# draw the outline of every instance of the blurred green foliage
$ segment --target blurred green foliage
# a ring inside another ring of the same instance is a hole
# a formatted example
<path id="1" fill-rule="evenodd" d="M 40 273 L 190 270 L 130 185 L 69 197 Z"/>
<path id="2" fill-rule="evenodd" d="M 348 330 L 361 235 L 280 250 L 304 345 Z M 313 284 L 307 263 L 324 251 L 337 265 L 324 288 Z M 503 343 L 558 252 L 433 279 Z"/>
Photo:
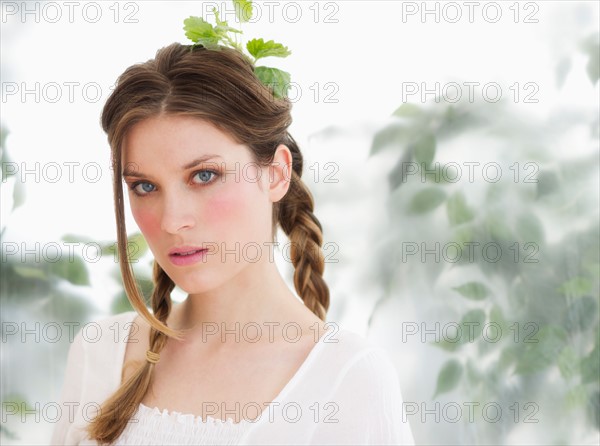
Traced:
<path id="1" fill-rule="evenodd" d="M 381 269 L 383 286 L 388 292 L 375 307 L 392 297 L 402 298 L 411 284 L 396 282 L 400 271 L 405 280 L 426 280 L 437 314 L 457 315 L 457 338 L 443 336 L 439 342 L 430 342 L 444 351 L 448 358 L 438 372 L 433 398 L 452 391 L 469 401 L 496 401 L 503 407 L 510 407 L 512 401 L 539 401 L 542 394 L 563 417 L 575 421 L 581 412 L 586 412 L 589 431 L 600 429 L 600 349 L 599 345 L 600 247 L 598 205 L 594 189 L 599 171 L 597 115 L 587 115 L 588 122 L 565 111 L 543 123 L 519 114 L 505 99 L 497 103 L 450 102 L 438 97 L 433 103 L 420 105 L 405 103 L 395 110 L 389 123 L 374 135 L 369 155 L 392 151 L 397 154 L 397 164 L 390 169 L 388 205 L 394 255 L 382 251 L 376 255 L 392 259 L 393 267 Z M 512 168 L 502 176 L 509 181 L 454 181 L 453 164 L 483 159 L 509 162 Z M 482 256 L 480 247 L 475 258 L 448 254 L 443 260 L 421 259 L 419 250 L 412 267 L 406 260 L 406 243 L 415 249 L 425 243 L 430 249 L 436 241 L 442 246 L 498 246 L 503 256 Z M 560 136 L 582 124 L 588 126 L 593 153 L 555 162 L 552 155 Z M 468 442 L 504 444 L 516 422 L 504 416 L 498 423 L 479 423 Z M 594 86 L 599 80 L 597 33 L 582 43 L 582 49 L 589 59 L 585 69 Z M 485 325 L 497 327 L 503 335 L 495 342 L 486 341 L 480 332 Z M 555 440 L 571 443 L 578 438 Z M 420 269 L 424 275 L 410 275 Z"/>

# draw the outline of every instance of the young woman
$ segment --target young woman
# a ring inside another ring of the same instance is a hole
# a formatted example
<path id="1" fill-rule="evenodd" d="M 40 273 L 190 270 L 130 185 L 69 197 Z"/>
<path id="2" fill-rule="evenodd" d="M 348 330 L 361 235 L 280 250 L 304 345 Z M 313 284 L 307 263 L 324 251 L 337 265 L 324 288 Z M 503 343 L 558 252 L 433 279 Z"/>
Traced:
<path id="1" fill-rule="evenodd" d="M 81 329 L 70 349 L 62 395 L 63 414 L 54 431 L 52 444 L 413 444 L 411 431 L 402 410 L 402 400 L 396 371 L 385 351 L 358 335 L 325 323 L 330 293 L 323 279 L 322 227 L 313 213 L 313 197 L 302 181 L 303 156 L 287 129 L 291 123 L 290 100 L 275 98 L 254 74 L 252 64 L 234 49 L 173 44 L 158 51 L 155 59 L 126 69 L 103 109 L 102 124 L 111 145 L 120 266 L 128 297 L 136 310 L 96 321 L 94 338 Z M 131 211 L 154 256 L 154 287 L 150 313 L 137 287 L 127 256 L 127 239 L 124 221 L 123 181 L 127 187 Z M 288 235 L 297 297 L 288 289 L 272 257 L 278 226 Z M 170 294 L 176 284 L 189 295 L 181 304 L 172 305 Z"/>

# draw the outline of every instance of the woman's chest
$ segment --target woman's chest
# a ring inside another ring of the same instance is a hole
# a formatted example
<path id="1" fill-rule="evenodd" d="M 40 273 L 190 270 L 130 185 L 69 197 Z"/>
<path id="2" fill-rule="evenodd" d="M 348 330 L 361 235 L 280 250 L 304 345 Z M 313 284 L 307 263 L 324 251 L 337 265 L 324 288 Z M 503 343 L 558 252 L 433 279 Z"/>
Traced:
<path id="1" fill-rule="evenodd" d="M 141 402 L 147 406 L 200 416 L 205 420 L 209 417 L 224 420 L 230 418 L 237 423 L 243 420 L 254 421 L 283 390 L 304 362 L 314 343 L 304 342 L 298 345 L 250 346 L 217 353 L 192 354 L 188 351 L 165 350 L 161 355 L 161 360 L 154 368 L 151 387 Z"/>

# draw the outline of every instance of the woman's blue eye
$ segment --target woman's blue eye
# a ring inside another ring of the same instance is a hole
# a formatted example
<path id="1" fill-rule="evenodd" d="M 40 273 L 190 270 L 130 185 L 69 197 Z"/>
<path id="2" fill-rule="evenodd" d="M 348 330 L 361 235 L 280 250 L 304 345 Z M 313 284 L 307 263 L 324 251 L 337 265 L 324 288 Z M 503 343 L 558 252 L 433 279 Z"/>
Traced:
<path id="1" fill-rule="evenodd" d="M 148 183 L 139 183 L 133 187 L 133 190 L 139 194 L 145 194 L 153 191 L 154 190 L 154 186 L 152 184 Z"/>
<path id="2" fill-rule="evenodd" d="M 215 175 L 215 172 L 207 170 L 203 170 L 195 173 L 194 177 L 199 179 L 201 184 L 202 183 L 209 183 L 213 175 Z"/>

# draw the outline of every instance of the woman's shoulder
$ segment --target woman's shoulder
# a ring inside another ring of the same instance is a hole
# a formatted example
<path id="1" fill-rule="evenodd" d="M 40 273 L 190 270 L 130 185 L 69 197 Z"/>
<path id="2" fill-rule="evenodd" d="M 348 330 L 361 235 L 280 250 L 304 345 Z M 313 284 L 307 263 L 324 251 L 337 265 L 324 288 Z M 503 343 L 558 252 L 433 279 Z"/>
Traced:
<path id="1" fill-rule="evenodd" d="M 134 318 L 138 313 L 134 311 L 129 311 L 121 313 L 107 316 L 102 316 L 94 319 L 84 324 L 79 330 L 76 335 L 76 341 L 83 342 L 86 346 L 97 345 L 102 345 L 114 343 L 126 342 L 126 338 L 130 333 Z"/>
<path id="2" fill-rule="evenodd" d="M 136 331 L 132 329 L 134 317 L 138 314 L 134 310 L 122 313 L 95 318 L 81 326 L 74 339 L 71 349 L 80 352 L 79 354 L 83 356 L 83 360 L 87 369 L 92 371 L 101 364 L 105 368 L 107 363 L 117 367 L 122 361 L 123 357 L 130 333 Z"/>
<path id="3" fill-rule="evenodd" d="M 368 357 L 382 361 L 390 360 L 389 355 L 385 349 L 373 339 L 364 336 L 352 330 L 335 326 L 331 333 L 323 335 L 323 344 L 327 346 L 323 349 L 328 351 L 327 357 L 340 362 L 351 363 L 368 356 Z"/>
<path id="4" fill-rule="evenodd" d="M 349 329 L 341 328 L 336 325 L 332 332 L 324 335 L 322 341 L 322 346 L 316 360 L 318 370 L 328 370 L 329 382 L 340 381 L 350 376 L 362 379 L 378 379 L 393 380 L 397 379 L 397 371 L 389 354 L 386 349 L 374 340 Z"/>

